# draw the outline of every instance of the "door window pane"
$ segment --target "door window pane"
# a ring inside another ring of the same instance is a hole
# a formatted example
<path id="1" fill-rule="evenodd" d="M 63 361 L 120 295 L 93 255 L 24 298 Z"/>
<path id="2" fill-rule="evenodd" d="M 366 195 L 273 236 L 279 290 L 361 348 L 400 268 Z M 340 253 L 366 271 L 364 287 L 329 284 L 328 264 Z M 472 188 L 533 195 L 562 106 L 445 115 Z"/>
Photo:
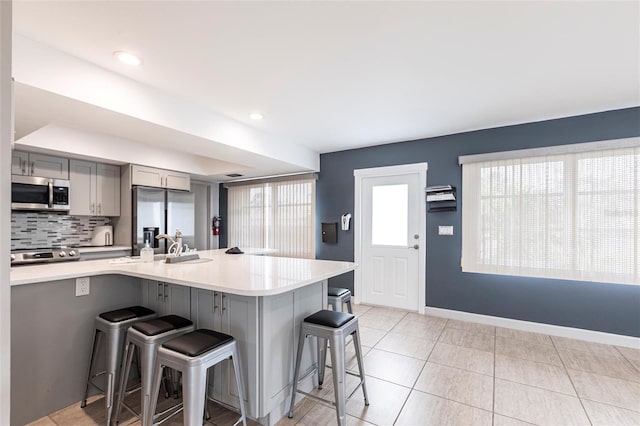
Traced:
<path id="1" fill-rule="evenodd" d="M 394 185 L 372 186 L 372 245 L 399 246 L 408 246 L 408 184 L 400 184 Z"/>

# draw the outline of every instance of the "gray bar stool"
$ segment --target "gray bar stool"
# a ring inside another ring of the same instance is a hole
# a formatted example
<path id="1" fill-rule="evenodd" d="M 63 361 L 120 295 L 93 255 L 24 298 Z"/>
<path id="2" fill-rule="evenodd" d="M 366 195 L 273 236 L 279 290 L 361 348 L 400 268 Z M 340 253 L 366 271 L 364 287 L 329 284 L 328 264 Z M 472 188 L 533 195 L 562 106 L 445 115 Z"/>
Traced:
<path id="1" fill-rule="evenodd" d="M 359 334 L 358 321 L 355 315 L 327 310 L 322 310 L 305 318 L 301 326 L 296 358 L 290 408 L 288 417 L 292 419 L 295 401 L 296 392 L 335 405 L 338 425 L 342 426 L 346 425 L 346 403 L 361 385 L 363 393 L 365 405 L 369 405 L 365 381 L 364 367 Z M 335 401 L 330 401 L 297 389 L 301 360 L 305 341 L 308 336 L 315 336 L 318 340 L 318 360 L 317 369 L 319 388 L 323 385 L 327 345 L 327 341 L 331 340 L 331 351 L 332 371 Z M 346 371 L 345 362 L 345 352 L 346 338 L 352 334 L 358 363 L 359 375 Z M 360 382 L 350 394 L 346 396 L 346 373 L 360 378 Z"/>
<path id="2" fill-rule="evenodd" d="M 332 307 L 334 311 L 339 312 L 343 312 L 343 304 L 347 303 L 347 309 L 350 314 L 353 314 L 351 302 L 351 292 L 347 289 L 343 288 L 329 287 L 328 290 L 328 305 Z"/>
<path id="3" fill-rule="evenodd" d="M 244 402 L 243 379 L 236 342 L 232 336 L 206 329 L 199 329 L 167 341 L 158 350 L 154 370 L 153 386 L 151 392 L 156 398 L 152 398 L 149 410 L 150 414 L 142 426 L 149 426 L 163 422 L 181 410 L 179 408 L 157 423 L 153 423 L 157 404 L 157 397 L 160 387 L 163 369 L 169 367 L 182 373 L 184 424 L 190 426 L 202 424 L 202 418 L 205 406 L 207 381 L 207 372 L 209 368 L 231 357 L 233 362 L 240 406 L 241 417 L 236 424 L 240 421 L 246 426 L 246 418 Z"/>
<path id="4" fill-rule="evenodd" d="M 172 338 L 192 331 L 196 328 L 191 320 L 175 315 L 169 315 L 145 321 L 137 322 L 130 327 L 127 333 L 122 359 L 124 363 L 120 373 L 118 398 L 113 422 L 117 424 L 123 406 L 134 415 L 142 418 L 143 423 L 148 414 L 151 397 L 151 391 L 153 375 L 153 369 L 156 357 L 156 352 L 160 345 Z M 136 346 L 140 354 L 141 386 L 127 392 L 126 388 L 134 353 Z M 141 389 L 141 412 L 137 413 L 134 409 L 124 402 L 124 397 L 138 390 Z"/>
<path id="5" fill-rule="evenodd" d="M 134 306 L 102 313 L 95 318 L 95 326 L 85 391 L 81 404 L 81 408 L 85 408 L 90 386 L 94 387 L 105 394 L 105 401 L 107 425 L 110 425 L 113 411 L 113 401 L 115 394 L 115 384 L 121 363 L 122 348 L 124 343 L 126 330 L 134 323 L 154 318 L 158 315 L 152 310 L 141 306 Z M 98 350 L 102 341 L 103 335 L 106 335 L 105 354 L 105 360 L 106 366 L 105 371 L 93 374 L 94 364 Z M 92 380 L 101 375 L 106 375 L 106 384 L 105 389 L 100 388 Z"/>

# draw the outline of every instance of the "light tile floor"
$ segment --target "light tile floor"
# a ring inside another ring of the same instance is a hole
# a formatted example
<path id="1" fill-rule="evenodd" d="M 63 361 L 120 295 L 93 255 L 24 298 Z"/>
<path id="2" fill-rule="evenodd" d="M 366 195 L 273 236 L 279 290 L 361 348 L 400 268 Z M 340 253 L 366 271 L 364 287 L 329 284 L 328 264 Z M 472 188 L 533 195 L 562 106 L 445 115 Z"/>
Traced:
<path id="1" fill-rule="evenodd" d="M 359 318 L 370 406 L 365 408 L 360 391 L 347 403 L 348 425 L 488 425 L 501 426 L 534 424 L 547 425 L 640 425 L 640 349 L 623 348 L 467 322 L 420 315 L 399 310 L 354 304 L 354 311 Z M 94 398 L 84 410 L 75 404 L 32 423 L 39 426 L 58 425 L 104 425 L 103 402 L 101 398 Z M 305 397 L 296 406 L 293 419 L 283 418 L 277 426 L 300 425 L 319 426 L 336 424 L 334 408 L 326 404 Z M 237 418 L 235 414 L 210 402 L 211 420 L 206 424 L 224 426 L 233 424 Z M 357 368 L 353 347 L 350 343 L 347 347 L 347 368 L 355 372 Z M 333 397 L 329 369 L 321 395 Z M 121 425 L 139 425 L 129 415 Z M 348 387 L 354 388 L 358 379 L 348 376 Z M 178 416 L 168 425 L 180 425 L 182 419 Z"/>

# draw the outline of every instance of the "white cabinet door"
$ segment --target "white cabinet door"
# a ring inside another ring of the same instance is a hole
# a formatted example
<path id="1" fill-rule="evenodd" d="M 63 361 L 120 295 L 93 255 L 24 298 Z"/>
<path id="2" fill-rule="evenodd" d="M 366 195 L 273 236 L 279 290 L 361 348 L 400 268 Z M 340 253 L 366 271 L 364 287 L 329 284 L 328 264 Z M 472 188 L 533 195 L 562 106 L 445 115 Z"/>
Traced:
<path id="1" fill-rule="evenodd" d="M 88 216 L 96 214 L 96 163 L 78 160 L 70 160 L 70 209 L 69 214 L 74 215 L 79 215 Z"/>
<path id="2" fill-rule="evenodd" d="M 120 167 L 118 166 L 103 164 L 97 164 L 97 169 L 96 192 L 97 214 L 103 216 L 120 216 Z"/>
<path id="3" fill-rule="evenodd" d="M 44 177 L 69 180 L 69 159 L 41 154 L 18 151 L 12 151 L 12 174 L 30 176 Z"/>
<path id="4" fill-rule="evenodd" d="M 11 173 L 14 175 L 28 175 L 28 153 L 20 151 L 12 151 L 12 169 Z"/>
<path id="5" fill-rule="evenodd" d="M 190 292 L 191 288 L 187 286 L 177 285 L 164 283 L 165 310 L 167 314 L 173 314 L 181 316 L 185 318 L 191 318 L 191 301 Z"/>
<path id="6" fill-rule="evenodd" d="M 131 165 L 131 180 L 132 185 L 148 186 L 153 187 L 162 187 L 162 170 L 154 168 L 143 166 L 135 165 Z"/>
<path id="7" fill-rule="evenodd" d="M 148 308 L 156 312 L 160 316 L 165 314 L 164 291 L 164 283 L 159 281 L 142 279 L 143 297 L 143 305 Z"/>
<path id="8" fill-rule="evenodd" d="M 72 159 L 70 163 L 70 197 L 71 207 L 70 214 L 74 215 L 95 216 L 120 216 L 120 168 L 116 166 Z"/>
<path id="9" fill-rule="evenodd" d="M 187 286 L 176 285 L 154 280 L 143 280 L 143 304 L 150 309 L 154 310 L 159 316 L 172 314 L 181 316 L 190 319 L 191 317 L 191 296 L 190 294 L 191 288 Z"/>
<path id="10" fill-rule="evenodd" d="M 137 165 L 131 165 L 131 181 L 132 185 L 146 186 L 181 190 L 190 191 L 190 175 L 185 173 L 178 172 Z"/>
<path id="11" fill-rule="evenodd" d="M 217 331 L 233 336 L 236 340 L 243 373 L 245 396 L 245 405 L 250 413 L 256 413 L 258 396 L 256 387 L 249 385 L 257 382 L 258 368 L 258 344 L 259 340 L 257 330 L 258 317 L 257 298 L 222 293 L 220 297 L 220 307 L 222 315 L 220 326 Z M 221 380 L 216 382 L 216 386 L 220 386 L 222 401 L 239 409 L 239 400 L 232 360 L 226 360 L 221 363 L 220 373 L 216 376 Z"/>
<path id="12" fill-rule="evenodd" d="M 207 328 L 233 336 L 236 340 L 244 378 L 245 404 L 249 416 L 258 417 L 258 388 L 256 384 L 258 380 L 258 345 L 259 340 L 257 332 L 258 316 L 258 298 L 235 295 L 193 288 L 192 293 L 192 319 L 195 323 L 197 328 Z M 239 407 L 239 402 L 233 366 L 229 359 L 215 366 L 210 376 L 210 381 L 213 398 L 235 407 Z"/>
<path id="13" fill-rule="evenodd" d="M 164 180 L 164 187 L 168 189 L 173 189 L 189 191 L 190 189 L 190 175 L 184 173 L 169 171 L 165 171 Z"/>
<path id="14" fill-rule="evenodd" d="M 29 171 L 31 176 L 45 177 L 59 179 L 69 179 L 69 159 L 64 158 L 33 153 L 29 153 Z"/>

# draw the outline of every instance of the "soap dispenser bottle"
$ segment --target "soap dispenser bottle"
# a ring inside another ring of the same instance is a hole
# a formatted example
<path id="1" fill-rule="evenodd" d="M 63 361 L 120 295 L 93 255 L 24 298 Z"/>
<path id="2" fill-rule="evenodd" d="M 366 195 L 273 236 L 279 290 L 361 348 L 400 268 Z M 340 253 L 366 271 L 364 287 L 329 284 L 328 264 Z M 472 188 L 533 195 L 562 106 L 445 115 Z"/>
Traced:
<path id="1" fill-rule="evenodd" d="M 145 240 L 145 246 L 140 251 L 140 258 L 142 262 L 153 262 L 154 260 L 154 251 L 150 246 L 148 240 Z"/>

